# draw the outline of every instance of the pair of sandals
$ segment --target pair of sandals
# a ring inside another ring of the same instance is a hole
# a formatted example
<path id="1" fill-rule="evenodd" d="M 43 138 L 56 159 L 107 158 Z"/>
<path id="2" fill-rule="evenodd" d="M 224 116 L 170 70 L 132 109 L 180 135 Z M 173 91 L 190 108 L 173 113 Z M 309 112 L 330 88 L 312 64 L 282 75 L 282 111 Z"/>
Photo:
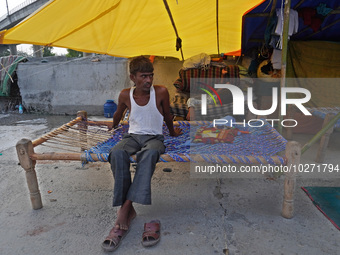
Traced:
<path id="1" fill-rule="evenodd" d="M 144 223 L 144 231 L 142 237 L 142 245 L 145 247 L 149 247 L 153 246 L 159 242 L 160 240 L 160 229 L 161 225 L 159 220 L 153 220 L 148 223 Z M 118 248 L 121 243 L 121 242 L 128 233 L 129 229 L 127 230 L 117 229 L 114 227 L 106 238 L 102 244 L 102 247 L 105 251 L 110 252 L 114 251 Z"/>

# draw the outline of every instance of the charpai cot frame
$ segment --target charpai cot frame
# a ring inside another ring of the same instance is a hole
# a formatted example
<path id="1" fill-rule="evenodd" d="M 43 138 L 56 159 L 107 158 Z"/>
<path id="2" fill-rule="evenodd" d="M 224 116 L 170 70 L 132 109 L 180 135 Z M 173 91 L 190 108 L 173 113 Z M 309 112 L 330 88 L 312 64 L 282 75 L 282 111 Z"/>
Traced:
<path id="1" fill-rule="evenodd" d="M 86 131 L 89 125 L 99 126 L 108 125 L 113 122 L 107 121 L 87 121 L 87 113 L 83 111 L 77 113 L 77 118 L 71 121 L 33 141 L 26 139 L 22 139 L 17 143 L 16 147 L 20 165 L 24 168 L 31 201 L 33 209 L 39 209 L 43 206 L 35 169 L 36 162 L 39 160 L 49 160 L 86 161 L 86 158 L 82 152 L 73 152 L 69 153 L 59 152 L 35 153 L 34 148 L 48 141 L 53 138 L 56 138 L 69 133 L 72 127 L 77 136 L 70 143 L 74 143 L 75 139 L 79 141 L 79 146 L 81 151 L 85 151 L 85 146 L 88 142 L 88 138 L 93 139 L 87 135 Z M 296 173 L 292 170 L 285 173 L 282 212 L 282 216 L 286 218 L 292 218 L 294 211 L 294 197 L 296 181 Z M 301 149 L 300 144 L 294 141 L 291 141 L 286 144 L 284 160 L 284 165 L 298 165 L 300 161 Z M 206 162 L 202 156 L 203 155 L 179 155 L 182 161 L 188 161 L 192 160 L 196 162 Z M 255 158 L 251 156 L 247 157 L 248 164 L 259 164 L 259 157 Z M 96 154 L 91 154 L 92 161 L 103 161 L 103 157 Z M 175 161 L 173 158 L 165 154 L 161 155 L 162 161 Z M 275 164 L 283 164 L 278 158 L 278 156 L 271 156 L 271 161 Z M 234 162 L 243 163 L 238 158 L 243 159 L 245 156 L 238 156 L 233 159 Z M 109 135 L 100 135 L 103 141 L 111 136 Z M 225 160 L 221 161 L 220 157 L 215 157 L 216 162 L 225 163 Z M 174 121 L 174 126 L 178 125 L 178 123 Z M 263 158 L 265 164 L 269 162 Z M 287 169 L 294 169 L 292 166 Z M 191 124 L 197 124 L 197 122 Z"/>

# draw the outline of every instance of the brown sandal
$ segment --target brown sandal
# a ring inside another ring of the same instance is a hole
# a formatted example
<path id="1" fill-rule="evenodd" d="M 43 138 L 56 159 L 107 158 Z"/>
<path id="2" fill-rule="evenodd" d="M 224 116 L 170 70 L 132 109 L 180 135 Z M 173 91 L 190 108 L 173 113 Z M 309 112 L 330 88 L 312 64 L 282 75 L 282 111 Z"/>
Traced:
<path id="1" fill-rule="evenodd" d="M 102 244 L 102 248 L 107 252 L 111 252 L 117 249 L 119 246 L 124 237 L 126 236 L 129 231 L 130 230 L 115 229 L 117 228 L 113 227 L 108 235 Z"/>
<path id="2" fill-rule="evenodd" d="M 158 220 L 152 220 L 151 222 L 147 223 L 144 224 L 144 231 L 142 237 L 142 244 L 144 247 L 148 247 L 153 246 L 159 242 L 160 240 L 160 226 L 161 228 L 160 221 Z"/>

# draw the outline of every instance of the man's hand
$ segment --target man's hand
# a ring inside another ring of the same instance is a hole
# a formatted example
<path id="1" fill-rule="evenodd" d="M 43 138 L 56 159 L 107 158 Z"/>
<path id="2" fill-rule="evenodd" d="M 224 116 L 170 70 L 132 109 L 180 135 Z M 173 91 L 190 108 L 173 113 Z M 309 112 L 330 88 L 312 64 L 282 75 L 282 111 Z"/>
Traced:
<path id="1" fill-rule="evenodd" d="M 112 123 L 108 124 L 107 125 L 109 133 L 111 130 L 111 132 L 115 132 L 118 127 L 118 125 L 114 127 L 113 123 L 111 124 Z"/>
<path id="2" fill-rule="evenodd" d="M 113 123 L 111 124 L 107 124 L 108 130 L 109 131 L 111 131 L 113 128 Z"/>
<path id="3" fill-rule="evenodd" d="M 180 136 L 183 132 L 181 131 L 183 130 L 177 127 L 174 127 L 174 132 L 172 133 L 170 133 L 170 135 L 175 137 Z"/>
<path id="4" fill-rule="evenodd" d="M 193 107 L 189 107 L 188 109 L 188 113 L 186 117 L 186 120 L 191 121 L 195 120 L 195 108 Z"/>

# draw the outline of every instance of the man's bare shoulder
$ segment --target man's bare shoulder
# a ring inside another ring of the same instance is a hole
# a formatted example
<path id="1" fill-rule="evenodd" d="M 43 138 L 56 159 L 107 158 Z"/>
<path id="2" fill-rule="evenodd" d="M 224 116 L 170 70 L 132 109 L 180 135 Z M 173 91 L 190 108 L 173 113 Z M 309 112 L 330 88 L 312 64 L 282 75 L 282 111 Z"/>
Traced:
<path id="1" fill-rule="evenodd" d="M 121 90 L 120 95 L 120 96 L 125 97 L 129 96 L 130 90 L 130 88 L 128 88 Z"/>
<path id="2" fill-rule="evenodd" d="M 123 94 L 127 94 L 125 93 L 129 94 L 131 88 L 126 88 L 120 91 L 122 92 L 119 93 Z"/>
<path id="3" fill-rule="evenodd" d="M 129 96 L 130 88 L 126 89 L 121 90 L 121 91 L 119 95 L 119 100 L 118 98 L 119 103 L 122 103 L 126 105 L 130 105 L 129 104 L 130 97 Z"/>

